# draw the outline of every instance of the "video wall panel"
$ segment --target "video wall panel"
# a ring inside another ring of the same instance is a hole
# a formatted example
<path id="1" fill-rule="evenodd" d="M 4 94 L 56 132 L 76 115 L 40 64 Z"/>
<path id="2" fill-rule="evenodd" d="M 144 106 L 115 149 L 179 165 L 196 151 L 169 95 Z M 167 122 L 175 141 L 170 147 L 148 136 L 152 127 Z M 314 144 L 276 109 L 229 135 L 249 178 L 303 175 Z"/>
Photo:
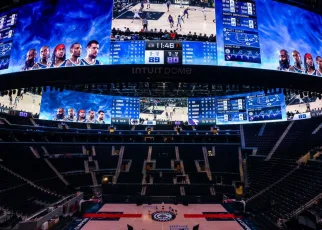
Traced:
<path id="1" fill-rule="evenodd" d="M 0 13 L 0 74 L 49 68 L 98 65 L 133 64 L 186 65 L 214 65 L 266 69 L 322 76 L 322 48 L 321 44 L 322 30 L 322 16 L 303 9 L 273 0 L 225 0 L 203 1 L 170 1 L 148 3 L 144 1 L 123 1 L 102 0 L 96 1 L 74 0 L 67 1 L 59 0 L 54 1 L 43 0 Z"/>
<path id="2" fill-rule="evenodd" d="M 112 96 L 93 94 L 66 90 L 62 92 L 53 91 L 49 91 L 43 92 L 40 113 L 40 119 L 49 120 L 71 122 L 93 123 L 102 124 L 111 124 L 112 112 L 113 100 Z"/>
<path id="3" fill-rule="evenodd" d="M 322 16 L 303 9 L 273 0 L 216 0 L 217 39 L 218 61 L 218 65 L 266 69 L 306 74 L 317 76 L 322 76 L 322 48 L 321 44 L 322 28 L 317 26 L 322 24 Z"/>

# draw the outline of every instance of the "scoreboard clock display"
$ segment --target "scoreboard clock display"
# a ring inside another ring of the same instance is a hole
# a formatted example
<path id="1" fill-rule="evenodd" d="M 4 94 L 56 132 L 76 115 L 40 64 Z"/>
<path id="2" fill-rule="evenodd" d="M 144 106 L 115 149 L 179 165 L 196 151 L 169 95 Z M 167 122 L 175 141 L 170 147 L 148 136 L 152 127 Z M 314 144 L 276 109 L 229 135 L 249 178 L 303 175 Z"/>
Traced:
<path id="1" fill-rule="evenodd" d="M 145 64 L 161 64 L 178 65 L 182 64 L 182 43 L 177 41 L 146 41 L 145 62 Z"/>
<path id="2" fill-rule="evenodd" d="M 164 64 L 164 51 L 158 50 L 147 50 L 149 51 L 145 51 L 145 64 Z"/>

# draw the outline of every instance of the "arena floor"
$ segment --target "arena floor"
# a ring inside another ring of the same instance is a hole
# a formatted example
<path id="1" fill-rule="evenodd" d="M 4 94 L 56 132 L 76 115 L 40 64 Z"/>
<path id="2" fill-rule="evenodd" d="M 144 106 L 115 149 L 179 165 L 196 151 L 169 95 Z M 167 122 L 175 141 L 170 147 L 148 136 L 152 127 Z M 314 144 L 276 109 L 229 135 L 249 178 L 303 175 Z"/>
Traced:
<path id="1" fill-rule="evenodd" d="M 162 204 L 155 204 L 138 206 L 134 204 L 106 204 L 95 214 L 84 214 L 84 219 L 79 221 L 84 223 L 77 229 L 88 230 L 128 230 L 127 225 L 132 226 L 134 230 L 192 230 L 194 226 L 199 225 L 199 230 L 227 230 L 250 229 L 242 220 L 227 212 L 223 206 L 219 204 L 190 204 L 189 206 L 165 204 L 164 207 L 164 213 L 152 214 L 158 211 L 162 211 Z M 171 209 L 177 210 L 177 212 L 173 211 L 176 215 L 171 216 Z M 118 214 L 122 216 L 119 218 L 107 218 L 114 215 L 118 217 Z M 209 218 L 207 221 L 203 214 L 207 214 Z M 156 220 L 151 219 L 153 215 Z M 150 210 L 151 215 L 148 214 Z"/>
<path id="2" fill-rule="evenodd" d="M 180 34 L 187 34 L 191 31 L 192 33 L 196 32 L 199 36 L 200 33 L 208 35 L 208 36 L 212 34 L 215 35 L 216 33 L 216 25 L 213 20 L 215 19 L 215 8 L 206 8 L 206 21 L 200 7 L 191 6 L 189 12 L 189 19 L 185 18 L 182 26 L 182 30 L 176 31 Z M 180 5 L 171 5 L 169 13 L 165 4 L 151 4 L 150 9 L 147 9 L 145 4 L 144 12 L 151 12 L 151 16 L 154 13 L 158 13 L 162 17 L 156 17 L 152 19 L 148 20 L 148 30 L 155 29 L 155 28 L 159 31 L 160 29 L 169 31 L 175 29 L 177 24 L 177 19 L 178 15 L 183 16 L 183 10 L 188 6 L 184 6 L 184 8 L 180 8 Z M 141 4 L 137 4 L 128 11 L 124 12 L 113 19 L 112 27 L 115 28 L 124 29 L 124 27 L 128 28 L 132 31 L 140 31 L 142 28 L 142 21 L 139 19 L 135 19 L 133 23 L 131 23 L 134 15 L 132 12 L 134 9 L 139 10 Z M 174 27 L 171 29 L 168 19 L 169 14 L 173 15 L 174 21 Z"/>
<path id="3" fill-rule="evenodd" d="M 187 121 L 188 119 L 188 108 L 186 107 L 177 107 L 167 106 L 167 108 L 164 107 L 166 106 L 155 106 L 154 109 L 156 113 L 157 117 L 157 120 L 166 121 Z M 145 110 L 140 112 L 140 118 L 147 119 L 151 121 L 154 119 L 153 107 L 152 106 L 150 107 L 145 108 Z M 168 117 L 166 116 L 166 112 L 168 112 Z M 175 109 L 175 112 L 173 112 L 173 109 Z"/>

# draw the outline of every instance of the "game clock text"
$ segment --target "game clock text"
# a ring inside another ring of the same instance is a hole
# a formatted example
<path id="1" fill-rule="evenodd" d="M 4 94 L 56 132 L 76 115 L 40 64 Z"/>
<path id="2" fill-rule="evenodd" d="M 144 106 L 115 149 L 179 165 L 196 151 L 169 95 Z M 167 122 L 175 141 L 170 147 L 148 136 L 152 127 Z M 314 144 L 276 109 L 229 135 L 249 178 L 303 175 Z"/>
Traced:
<path id="1" fill-rule="evenodd" d="M 180 42 L 158 41 L 147 41 L 146 43 L 145 60 L 145 64 L 161 64 L 178 65 L 182 64 L 182 43 Z"/>

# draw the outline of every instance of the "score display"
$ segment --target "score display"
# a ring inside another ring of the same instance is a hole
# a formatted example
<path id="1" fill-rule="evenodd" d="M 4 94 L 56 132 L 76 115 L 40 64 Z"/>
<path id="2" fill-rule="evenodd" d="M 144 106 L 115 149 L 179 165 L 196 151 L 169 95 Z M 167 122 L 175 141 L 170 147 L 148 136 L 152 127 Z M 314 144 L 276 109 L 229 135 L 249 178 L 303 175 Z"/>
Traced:
<path id="1" fill-rule="evenodd" d="M 253 93 L 236 95 L 235 95 L 216 98 L 216 106 L 217 116 L 216 118 L 217 124 L 233 124 L 252 123 L 259 122 L 280 121 L 286 121 L 286 108 L 284 95 L 282 93 L 278 94 L 272 94 L 266 95 L 260 92 Z"/>
<path id="2" fill-rule="evenodd" d="M 110 58 L 110 64 L 156 64 L 179 65 L 183 64 L 202 65 L 217 65 L 217 54 L 216 43 L 212 42 L 177 41 L 111 41 Z"/>
<path id="3" fill-rule="evenodd" d="M 15 26 L 17 21 L 17 13 L 9 13 L 11 14 L 7 14 L 0 17 L 0 70 L 9 68 L 10 58 L 10 56 L 12 48 L 13 38 L 15 30 Z"/>
<path id="4" fill-rule="evenodd" d="M 257 17 L 256 4 L 255 0 L 222 0 L 222 21 L 224 41 L 224 45 L 225 61 L 236 61 L 240 62 L 261 63 L 261 57 L 259 37 L 258 28 Z"/>
<path id="5" fill-rule="evenodd" d="M 216 122 L 216 116 L 215 97 L 207 97 L 203 98 L 188 98 L 188 119 L 189 125 L 196 125 L 201 124 L 199 125 L 208 124 L 215 124 Z"/>
<path id="6" fill-rule="evenodd" d="M 229 96 L 231 97 L 217 98 L 216 102 L 217 112 L 217 122 L 218 124 L 223 123 L 221 124 L 232 123 L 242 123 L 246 121 L 247 121 L 246 104 L 245 96 L 233 97 L 235 96 Z"/>
<path id="7" fill-rule="evenodd" d="M 131 97 L 115 96 L 114 98 L 113 96 L 112 109 L 112 113 L 111 111 L 112 117 L 112 123 L 117 124 L 129 124 L 129 120 L 132 119 L 139 119 L 140 111 L 140 98 L 136 97 Z"/>

